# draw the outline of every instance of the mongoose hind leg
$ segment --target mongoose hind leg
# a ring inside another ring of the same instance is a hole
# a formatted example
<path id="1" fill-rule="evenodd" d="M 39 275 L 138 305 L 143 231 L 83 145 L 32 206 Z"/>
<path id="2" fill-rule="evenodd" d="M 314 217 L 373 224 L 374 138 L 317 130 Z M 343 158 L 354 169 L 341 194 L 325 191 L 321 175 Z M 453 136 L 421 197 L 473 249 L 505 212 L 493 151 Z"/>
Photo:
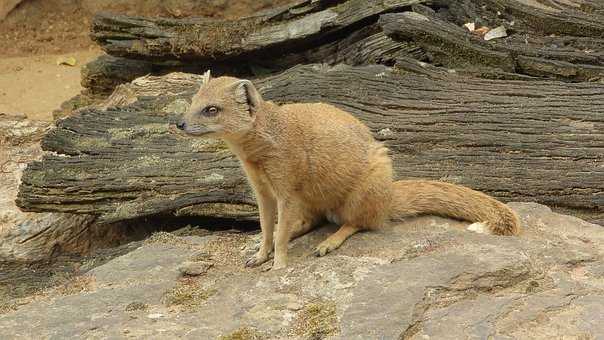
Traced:
<path id="1" fill-rule="evenodd" d="M 314 252 L 315 256 L 323 256 L 336 249 L 349 237 L 361 230 L 380 228 L 388 218 L 389 214 L 392 195 L 392 171 L 391 162 L 387 155 L 387 150 L 380 144 L 376 144 L 370 152 L 368 156 L 368 164 L 369 168 L 364 178 L 355 183 L 354 188 L 341 207 L 335 212 L 338 220 L 342 221 L 343 223 L 339 230 L 330 236 L 324 241 L 317 246 Z"/>
<path id="2" fill-rule="evenodd" d="M 328 253 L 336 249 L 348 238 L 363 229 L 349 224 L 343 224 L 337 231 L 322 242 L 316 247 L 313 253 L 316 256 L 324 256 Z"/>
<path id="3" fill-rule="evenodd" d="M 307 233 L 313 229 L 316 226 L 320 219 L 316 218 L 317 217 L 310 215 L 312 214 L 308 214 L 308 216 L 307 216 L 301 220 L 300 224 L 294 225 L 290 235 L 290 240 L 292 240 L 301 236 Z"/>

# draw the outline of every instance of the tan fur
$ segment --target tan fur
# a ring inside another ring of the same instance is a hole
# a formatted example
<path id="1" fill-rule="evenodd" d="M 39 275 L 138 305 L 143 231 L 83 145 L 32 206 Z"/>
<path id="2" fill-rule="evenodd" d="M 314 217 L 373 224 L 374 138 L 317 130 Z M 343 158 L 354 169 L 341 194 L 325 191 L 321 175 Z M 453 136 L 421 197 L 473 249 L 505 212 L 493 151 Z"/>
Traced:
<path id="1" fill-rule="evenodd" d="M 485 222 L 492 233 L 498 235 L 518 235 L 520 223 L 515 213 L 504 204 L 485 194 L 462 186 L 437 181 L 417 180 L 403 180 L 394 182 L 393 213 L 397 218 L 423 214 L 430 214 L 450 217 L 473 222 Z"/>
<path id="2" fill-rule="evenodd" d="M 247 262 L 247 266 L 255 266 L 267 261 L 274 243 L 275 256 L 273 270 L 287 266 L 287 246 L 290 239 L 309 231 L 324 217 L 334 220 L 343 226 L 317 247 L 315 253 L 322 256 L 338 247 L 349 237 L 360 230 L 381 228 L 389 218 L 425 214 L 443 215 L 474 222 L 485 222 L 495 235 L 513 235 L 519 232 L 518 218 L 507 206 L 491 197 L 464 187 L 435 181 L 393 181 L 392 165 L 386 148 L 375 140 L 367 127 L 351 115 L 333 106 L 321 103 L 280 105 L 263 100 L 249 81 L 226 77 L 211 79 L 208 75 L 178 127 L 191 135 L 223 139 L 239 159 L 257 197 L 263 238 L 258 253 Z M 211 105 L 219 108 L 217 115 L 208 115 Z M 278 214 L 276 231 L 274 214 Z"/>

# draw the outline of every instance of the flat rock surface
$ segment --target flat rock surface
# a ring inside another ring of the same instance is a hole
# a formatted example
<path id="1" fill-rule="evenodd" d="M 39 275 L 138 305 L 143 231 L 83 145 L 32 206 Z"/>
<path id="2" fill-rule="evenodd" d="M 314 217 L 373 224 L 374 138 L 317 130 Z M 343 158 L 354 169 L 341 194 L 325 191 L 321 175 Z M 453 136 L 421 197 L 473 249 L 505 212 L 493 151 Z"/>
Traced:
<path id="1" fill-rule="evenodd" d="M 410 219 L 377 232 L 356 234 L 338 250 L 322 258 L 311 257 L 313 247 L 334 230 L 333 226 L 323 227 L 292 242 L 290 250 L 290 267 L 279 271 L 266 271 L 271 264 L 246 270 L 242 264 L 258 240 L 258 235 L 224 232 L 202 237 L 180 237 L 165 233 L 155 234 L 139 248 L 92 270 L 69 285 L 42 294 L 33 301 L 0 315 L 0 337 L 13 339 L 118 338 L 170 339 L 174 338 L 225 339 L 287 338 L 380 339 L 597 339 L 604 338 L 604 246 L 604 229 L 576 218 L 555 213 L 545 206 L 532 203 L 510 203 L 523 219 L 524 231 L 520 237 L 501 237 L 471 233 L 463 229 L 467 223 L 432 217 Z M 177 268 L 185 261 L 205 261 L 213 264 L 206 273 L 193 277 L 182 277 Z"/>

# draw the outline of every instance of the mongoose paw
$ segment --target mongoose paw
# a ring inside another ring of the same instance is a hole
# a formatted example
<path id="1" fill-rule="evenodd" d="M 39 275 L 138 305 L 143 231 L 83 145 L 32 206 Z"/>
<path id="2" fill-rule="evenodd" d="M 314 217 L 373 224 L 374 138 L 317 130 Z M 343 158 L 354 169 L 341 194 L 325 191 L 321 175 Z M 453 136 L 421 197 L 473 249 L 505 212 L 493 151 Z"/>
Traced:
<path id="1" fill-rule="evenodd" d="M 247 249 L 251 251 L 259 251 L 261 247 L 261 242 L 257 242 L 253 244 L 248 247 Z"/>
<path id="2" fill-rule="evenodd" d="M 245 249 L 248 251 L 253 251 L 257 252 L 260 251 L 262 243 L 259 239 L 258 241 L 253 243 L 254 244 L 247 245 Z M 274 243 L 270 246 L 269 254 L 272 253 L 272 249 L 274 249 Z"/>
<path id="3" fill-rule="evenodd" d="M 337 248 L 337 245 L 331 244 L 333 243 L 328 240 L 326 240 L 322 242 L 314 249 L 313 254 L 318 257 L 320 257 L 324 256 Z"/>
<path id="4" fill-rule="evenodd" d="M 260 251 L 253 256 L 248 259 L 245 264 L 246 267 L 256 267 L 268 261 L 269 257 L 267 253 L 267 255 L 260 254 Z"/>
<path id="5" fill-rule="evenodd" d="M 275 271 L 286 268 L 287 266 L 287 264 L 282 262 L 274 261 L 272 267 L 271 266 L 271 271 Z"/>

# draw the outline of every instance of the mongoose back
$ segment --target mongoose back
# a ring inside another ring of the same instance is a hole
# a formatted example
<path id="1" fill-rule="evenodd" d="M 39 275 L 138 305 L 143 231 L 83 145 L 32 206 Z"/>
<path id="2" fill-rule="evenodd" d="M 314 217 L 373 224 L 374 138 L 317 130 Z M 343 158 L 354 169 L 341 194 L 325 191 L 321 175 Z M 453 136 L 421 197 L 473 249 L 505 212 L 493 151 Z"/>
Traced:
<path id="1" fill-rule="evenodd" d="M 274 243 L 274 258 L 272 270 L 287 266 L 287 247 L 289 240 L 309 231 L 323 218 L 342 226 L 315 248 L 315 255 L 322 256 L 339 247 L 348 237 L 361 230 L 381 228 L 389 219 L 422 214 L 434 214 L 475 222 L 467 229 L 501 235 L 516 235 L 519 231 L 519 221 L 515 213 L 504 204 L 485 194 L 461 186 L 435 181 L 413 180 L 393 181 L 392 163 L 386 148 L 374 139 L 369 129 L 352 115 L 331 105 L 318 103 L 279 105 L 263 99 L 250 81 L 227 77 L 211 78 L 208 70 L 198 93 L 193 97 L 191 106 L 176 126 L 188 134 L 205 138 L 219 138 L 224 140 L 230 149 L 239 159 L 256 196 L 259 208 L 262 239 L 258 252 L 246 262 L 246 266 L 256 266 L 268 261 Z M 275 215 L 277 215 L 277 226 L 275 231 Z"/>

